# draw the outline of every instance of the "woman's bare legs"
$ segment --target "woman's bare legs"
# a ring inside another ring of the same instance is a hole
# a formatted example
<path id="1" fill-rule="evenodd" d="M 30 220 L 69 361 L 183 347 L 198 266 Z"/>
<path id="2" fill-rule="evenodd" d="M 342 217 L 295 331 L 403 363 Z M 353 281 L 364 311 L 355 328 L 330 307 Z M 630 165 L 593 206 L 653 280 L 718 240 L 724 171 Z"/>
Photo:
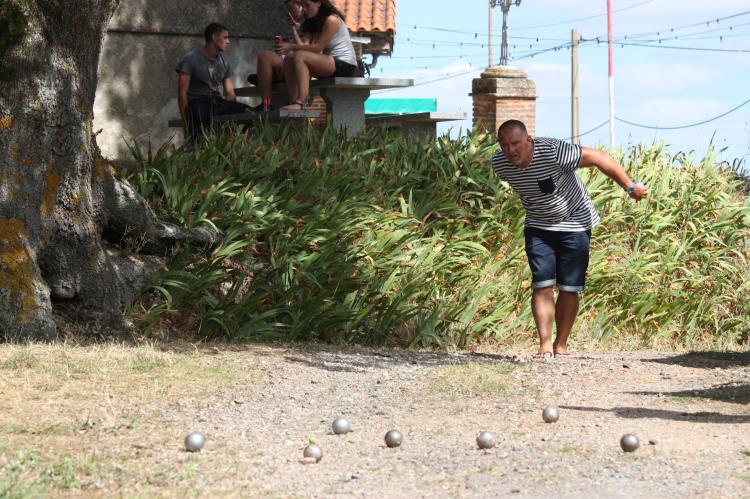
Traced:
<path id="1" fill-rule="evenodd" d="M 272 95 L 273 82 L 283 80 L 283 58 L 274 52 L 270 51 L 264 51 L 258 54 L 257 66 L 258 82 L 262 97 L 270 99 Z"/>
<path id="2" fill-rule="evenodd" d="M 291 101 L 305 101 L 309 97 L 310 77 L 332 77 L 335 73 L 335 63 L 333 57 L 326 55 L 304 51 L 300 51 L 292 54 L 288 54 L 284 62 L 284 71 L 286 76 Z"/>
<path id="3" fill-rule="evenodd" d="M 283 70 L 284 76 L 287 86 L 290 102 L 298 101 L 298 87 L 296 81 L 295 69 L 293 62 L 297 55 L 295 51 L 294 53 L 288 53 L 284 59 L 283 64 Z"/>

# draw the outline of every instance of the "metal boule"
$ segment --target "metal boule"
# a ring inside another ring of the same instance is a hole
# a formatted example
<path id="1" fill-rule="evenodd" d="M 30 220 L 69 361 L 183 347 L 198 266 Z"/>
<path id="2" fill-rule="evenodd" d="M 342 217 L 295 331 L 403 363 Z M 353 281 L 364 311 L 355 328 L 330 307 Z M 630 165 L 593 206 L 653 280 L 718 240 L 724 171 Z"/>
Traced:
<path id="1" fill-rule="evenodd" d="M 477 444 L 480 449 L 489 449 L 495 447 L 495 438 L 491 433 L 486 431 L 482 431 L 477 434 L 476 440 Z"/>
<path id="2" fill-rule="evenodd" d="M 332 424 L 332 429 L 335 434 L 339 435 L 348 433 L 351 429 L 351 425 L 347 419 L 340 417 L 334 420 Z"/>
<path id="3" fill-rule="evenodd" d="M 310 444 L 304 449 L 303 456 L 304 458 L 308 458 L 313 459 L 318 462 L 323 458 L 322 449 L 316 444 Z"/>
<path id="4" fill-rule="evenodd" d="M 633 434 L 626 434 L 622 436 L 620 441 L 620 445 L 623 451 L 628 452 L 633 452 L 638 449 L 639 445 L 639 440 L 637 436 Z"/>
<path id="5" fill-rule="evenodd" d="M 553 423 L 558 421 L 559 417 L 559 411 L 557 407 L 553 406 L 549 406 L 544 409 L 542 414 L 544 422 L 549 423 Z"/>
<path id="6" fill-rule="evenodd" d="M 385 434 L 385 441 L 386 445 L 390 448 L 394 448 L 400 446 L 402 442 L 402 434 L 397 430 L 394 429 L 389 431 Z"/>
<path id="7" fill-rule="evenodd" d="M 190 432 L 185 438 L 184 443 L 186 451 L 191 452 L 199 452 L 203 447 L 205 442 L 205 438 L 203 434 L 199 432 Z"/>

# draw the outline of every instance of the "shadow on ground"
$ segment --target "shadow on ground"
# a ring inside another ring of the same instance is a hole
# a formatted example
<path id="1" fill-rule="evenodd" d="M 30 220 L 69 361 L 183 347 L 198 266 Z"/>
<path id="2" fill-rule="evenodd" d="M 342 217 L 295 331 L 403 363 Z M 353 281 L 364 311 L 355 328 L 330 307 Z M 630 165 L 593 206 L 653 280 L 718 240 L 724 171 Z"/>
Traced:
<path id="1" fill-rule="evenodd" d="M 397 349 L 369 349 L 365 347 L 351 346 L 338 348 L 330 345 L 292 343 L 288 344 L 271 343 L 226 344 L 222 343 L 210 344 L 196 344 L 183 342 L 157 345 L 160 350 L 177 354 L 188 354 L 197 353 L 216 355 L 223 353 L 262 352 L 266 350 L 282 354 L 285 361 L 296 363 L 333 372 L 360 372 L 369 368 L 384 369 L 407 364 L 421 367 L 462 365 L 469 364 L 522 363 L 524 359 L 515 355 L 509 355 L 467 352 L 452 353 L 446 352 L 425 352 Z"/>
<path id="2" fill-rule="evenodd" d="M 470 363 L 481 364 L 487 364 L 503 362 L 516 362 L 517 358 L 505 355 L 470 353 L 462 353 L 456 354 L 436 352 L 420 352 L 400 351 L 388 352 L 364 351 L 360 353 L 356 352 L 340 352 L 324 351 L 312 352 L 307 351 L 296 353 L 288 353 L 284 359 L 289 362 L 303 364 L 307 366 L 335 372 L 360 372 L 368 368 L 385 369 L 398 365 L 403 365 L 407 364 L 424 367 L 463 365 Z"/>
<path id="3" fill-rule="evenodd" d="M 560 406 L 560 409 L 575 411 L 596 412 L 610 412 L 621 418 L 630 419 L 660 419 L 698 423 L 729 424 L 735 424 L 750 423 L 750 415 L 739 415 L 723 414 L 715 412 L 695 412 L 693 413 L 680 411 L 634 407 L 617 407 L 609 409 L 605 408 L 578 406 Z"/>
<path id="4" fill-rule="evenodd" d="M 705 352 L 691 352 L 669 357 L 641 359 L 644 362 L 650 362 L 694 368 L 702 368 L 706 369 L 739 367 L 746 366 L 750 366 L 750 352 L 716 352 L 709 351 Z"/>
<path id="5" fill-rule="evenodd" d="M 627 392 L 636 395 L 645 395 L 650 396 L 662 394 L 667 396 L 683 398 L 695 398 L 710 399 L 725 402 L 741 404 L 745 405 L 750 404 L 750 385 L 735 382 L 733 383 L 727 383 L 704 389 L 692 390 L 687 390 L 672 392 L 657 392 L 649 391 Z"/>

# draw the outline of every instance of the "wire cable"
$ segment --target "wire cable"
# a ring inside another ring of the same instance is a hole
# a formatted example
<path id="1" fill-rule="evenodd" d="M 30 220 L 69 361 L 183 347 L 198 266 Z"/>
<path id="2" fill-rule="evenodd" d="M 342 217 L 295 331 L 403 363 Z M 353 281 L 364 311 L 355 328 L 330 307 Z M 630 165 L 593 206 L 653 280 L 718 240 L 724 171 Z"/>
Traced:
<path id="1" fill-rule="evenodd" d="M 610 120 L 609 119 L 597 126 L 585 132 L 581 133 L 580 133 L 576 136 L 572 136 L 567 138 L 566 140 L 571 140 L 585 136 L 598 130 L 608 124 L 609 124 Z"/>
<path id="2" fill-rule="evenodd" d="M 543 28 L 556 26 L 568 24 L 575 22 L 594 19 L 607 16 L 607 12 L 602 14 L 596 15 L 564 21 L 549 24 L 541 25 L 530 26 L 516 27 L 512 28 L 514 31 L 519 30 L 526 30 Z M 655 0 L 647 0 L 642 2 L 628 6 L 618 9 L 612 11 L 613 13 L 620 12 L 638 7 L 647 4 L 651 3 Z"/>
<path id="3" fill-rule="evenodd" d="M 750 103 L 750 98 L 739 105 L 728 111 L 712 118 L 695 123 L 679 126 L 674 126 L 670 127 L 645 125 L 636 123 L 616 117 L 615 119 L 620 122 L 636 127 L 657 130 L 675 130 L 689 128 L 706 124 L 724 117 L 738 110 L 749 103 Z"/>
<path id="4" fill-rule="evenodd" d="M 409 87 L 405 87 L 393 88 L 375 91 L 372 92 L 373 95 L 377 95 L 410 88 L 418 87 L 459 77 L 482 72 L 485 69 L 477 69 L 475 70 L 468 70 L 453 74 L 449 74 L 442 77 L 415 83 L 415 84 Z"/>
<path id="5" fill-rule="evenodd" d="M 750 49 L 730 49 L 699 47 L 686 47 L 674 46 L 659 44 L 633 43 L 629 42 L 617 42 L 616 44 L 627 46 L 667 49 L 678 50 L 713 52 L 720 52 L 743 53 L 750 53 Z"/>

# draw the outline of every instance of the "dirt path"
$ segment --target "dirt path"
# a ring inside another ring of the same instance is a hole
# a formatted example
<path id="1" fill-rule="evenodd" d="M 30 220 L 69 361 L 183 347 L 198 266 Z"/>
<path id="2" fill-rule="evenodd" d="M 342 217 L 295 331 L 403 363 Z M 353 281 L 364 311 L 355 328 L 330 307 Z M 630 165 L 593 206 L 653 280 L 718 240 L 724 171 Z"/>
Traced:
<path id="1" fill-rule="evenodd" d="M 206 348 L 201 350 L 106 347 L 1 347 L 0 355 L 0 497 L 4 493 L 104 496 L 182 496 L 359 497 L 750 497 L 750 354 L 598 353 L 545 363 L 520 362 L 510 354 L 457 354 L 411 353 L 389 350 L 345 350 L 254 346 L 232 350 Z M 182 438 L 191 428 L 207 433 L 207 445 L 199 454 L 182 451 Z M 303 446 L 312 435 L 325 453 L 321 463 L 307 464 L 301 459 Z M 629 455 L 619 450 L 619 436 L 629 432 L 639 435 L 642 447 Z M 498 441 L 495 449 L 479 451 L 474 438 L 479 430 L 491 431 Z M 338 415 L 351 421 L 353 432 L 343 436 L 332 435 L 329 424 Z M 383 434 L 396 427 L 405 435 L 402 447 L 386 449 Z M 543 424 L 541 410 L 550 403 L 560 407 L 560 422 Z"/>

